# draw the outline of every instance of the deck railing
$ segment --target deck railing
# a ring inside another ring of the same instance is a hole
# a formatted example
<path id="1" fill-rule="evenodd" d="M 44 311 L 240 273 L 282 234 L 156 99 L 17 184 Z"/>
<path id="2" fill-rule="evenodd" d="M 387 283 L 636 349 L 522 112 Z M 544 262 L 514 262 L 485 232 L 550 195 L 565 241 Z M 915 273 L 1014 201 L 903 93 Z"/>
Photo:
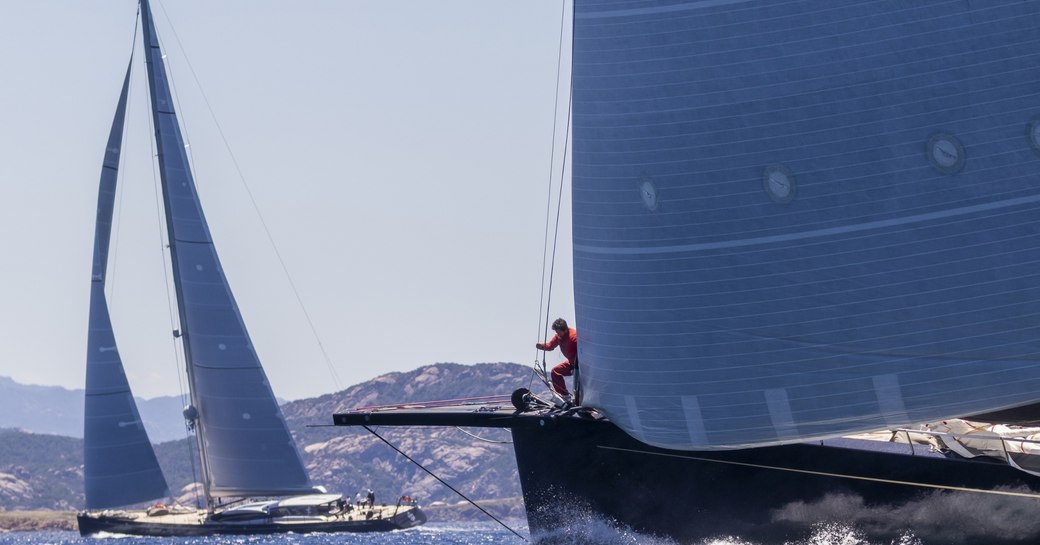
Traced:
<path id="1" fill-rule="evenodd" d="M 938 441 L 931 444 L 954 452 L 965 457 L 987 456 L 1001 460 L 1017 468 L 1040 475 L 1040 440 L 1036 440 L 995 435 L 983 435 L 909 429 L 902 428 L 893 431 L 893 433 L 904 434 L 912 455 L 916 455 L 914 435 L 934 437 Z"/>

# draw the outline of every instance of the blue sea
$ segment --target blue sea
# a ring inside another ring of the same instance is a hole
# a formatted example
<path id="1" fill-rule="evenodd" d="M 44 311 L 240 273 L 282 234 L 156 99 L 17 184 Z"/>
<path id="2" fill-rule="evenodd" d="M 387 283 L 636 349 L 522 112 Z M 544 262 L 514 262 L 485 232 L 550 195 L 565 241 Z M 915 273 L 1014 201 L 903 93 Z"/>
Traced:
<path id="1" fill-rule="evenodd" d="M 495 523 L 429 523 L 420 527 L 402 531 L 368 534 L 324 534 L 261 536 L 231 536 L 196 538 L 149 538 L 118 536 L 83 538 L 74 532 L 22 532 L 0 533 L 0 544 L 5 545 L 522 545 L 530 542 L 525 520 L 505 520 L 507 524 L 523 538 Z M 554 544 L 565 545 L 757 545 L 736 537 L 720 537 L 695 544 L 680 544 L 667 540 L 616 529 L 605 523 L 594 521 L 584 521 L 576 524 L 559 535 L 551 536 Z M 809 539 L 787 545 L 920 545 L 919 541 L 911 535 L 895 541 L 880 543 L 864 539 L 853 529 L 839 525 L 821 526 Z"/>

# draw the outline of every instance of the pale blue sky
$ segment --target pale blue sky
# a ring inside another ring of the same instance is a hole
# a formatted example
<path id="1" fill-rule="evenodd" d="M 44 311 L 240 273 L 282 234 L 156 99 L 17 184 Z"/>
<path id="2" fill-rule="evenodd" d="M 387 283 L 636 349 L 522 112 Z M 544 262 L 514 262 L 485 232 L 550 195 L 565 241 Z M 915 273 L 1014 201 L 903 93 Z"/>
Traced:
<path id="1" fill-rule="evenodd" d="M 153 0 L 157 23 L 172 69 L 207 217 L 233 289 L 276 394 L 288 400 L 322 394 L 386 373 L 438 362 L 534 361 L 537 336 L 544 228 L 554 121 L 563 129 L 565 102 L 554 120 L 556 69 L 561 23 L 561 0 L 301 0 Z M 0 374 L 21 382 L 80 388 L 83 383 L 91 251 L 100 163 L 134 31 L 135 0 L 6 0 L 0 24 L 0 178 L 0 231 L 2 235 L 0 308 Z M 136 394 L 146 397 L 179 393 L 158 230 L 143 79 L 133 91 L 110 287 L 110 303 L 121 353 Z M 568 217 L 564 217 L 552 314 L 573 318 Z M 341 382 L 336 385 L 272 248 L 279 251 Z M 275 244 L 271 246 L 235 167 L 236 161 Z M 209 113 L 210 106 L 234 156 L 230 156 Z M 144 71 L 140 55 L 135 58 L 135 78 Z M 196 77 L 210 105 L 201 100 Z"/>

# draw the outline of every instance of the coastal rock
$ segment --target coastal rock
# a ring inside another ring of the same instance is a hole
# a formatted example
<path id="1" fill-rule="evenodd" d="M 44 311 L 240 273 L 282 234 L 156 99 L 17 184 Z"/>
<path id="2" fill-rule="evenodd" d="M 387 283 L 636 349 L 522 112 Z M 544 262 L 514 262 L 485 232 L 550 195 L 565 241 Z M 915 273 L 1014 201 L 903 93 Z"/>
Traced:
<path id="1" fill-rule="evenodd" d="M 0 498 L 6 503 L 9 501 L 23 501 L 31 495 L 32 491 L 31 485 L 27 482 L 10 473 L 0 473 Z"/>

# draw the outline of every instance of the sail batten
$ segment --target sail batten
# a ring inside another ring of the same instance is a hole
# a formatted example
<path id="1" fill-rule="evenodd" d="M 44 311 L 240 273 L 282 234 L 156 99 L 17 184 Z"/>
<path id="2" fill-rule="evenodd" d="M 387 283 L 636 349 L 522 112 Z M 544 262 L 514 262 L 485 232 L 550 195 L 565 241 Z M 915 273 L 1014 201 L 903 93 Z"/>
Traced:
<path id="1" fill-rule="evenodd" d="M 574 50 L 574 157 L 573 198 L 575 293 L 585 403 L 599 408 L 640 441 L 669 448 L 704 450 L 773 445 L 894 427 L 1036 403 L 1040 395 L 1040 177 L 1040 111 L 1035 83 L 1040 77 L 1040 5 L 998 0 L 980 5 L 938 0 L 879 8 L 876 2 L 824 1 L 661 2 L 652 7 L 593 0 L 576 6 Z"/>

